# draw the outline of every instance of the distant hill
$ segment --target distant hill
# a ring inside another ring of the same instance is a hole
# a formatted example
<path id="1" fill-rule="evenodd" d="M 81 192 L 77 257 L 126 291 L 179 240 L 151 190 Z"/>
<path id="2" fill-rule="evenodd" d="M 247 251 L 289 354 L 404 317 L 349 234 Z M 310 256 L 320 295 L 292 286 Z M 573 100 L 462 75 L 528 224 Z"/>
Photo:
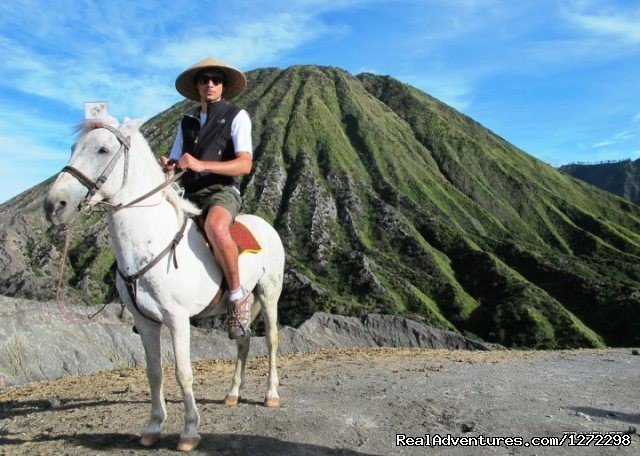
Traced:
<path id="1" fill-rule="evenodd" d="M 609 192 L 628 199 L 636 204 L 640 204 L 640 159 L 634 161 L 628 160 L 597 164 L 571 164 L 562 166 L 558 169 L 568 174 L 598 187 Z"/>
<path id="2" fill-rule="evenodd" d="M 287 250 L 286 282 L 280 305 L 280 322 L 297 325 L 316 311 L 358 316 L 373 312 L 403 315 L 437 327 L 505 345 L 550 348 L 640 344 L 640 207 L 577 180 L 528 155 L 468 117 L 420 91 L 390 77 L 362 74 L 355 77 L 336 67 L 296 66 L 287 69 L 263 68 L 248 73 L 249 87 L 236 101 L 253 115 L 255 169 L 241 184 L 246 197 L 245 211 L 262 215 L 277 227 Z M 47 182 L 0 206 L 0 259 L 5 266 L 0 272 L 0 293 L 34 299 L 51 299 L 59 258 L 61 229 L 46 226 L 40 205 Z M 75 288 L 69 297 L 89 303 L 113 298 L 114 264 L 102 218 L 96 216 L 77 220 L 65 282 Z M 166 154 L 181 115 L 195 104 L 184 101 L 150 119 L 142 129 L 157 154 Z"/>

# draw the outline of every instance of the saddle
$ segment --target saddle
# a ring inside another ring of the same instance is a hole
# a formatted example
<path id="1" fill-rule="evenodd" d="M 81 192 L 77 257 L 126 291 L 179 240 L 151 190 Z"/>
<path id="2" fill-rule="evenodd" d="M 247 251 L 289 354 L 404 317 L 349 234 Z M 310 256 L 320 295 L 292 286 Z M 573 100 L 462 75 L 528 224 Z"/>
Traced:
<path id="1" fill-rule="evenodd" d="M 262 248 L 250 230 L 243 224 L 241 222 L 235 221 L 230 230 L 231 237 L 232 237 L 238 247 L 239 255 L 246 253 L 258 253 L 262 251 Z"/>
<path id="2" fill-rule="evenodd" d="M 238 248 L 238 254 L 241 255 L 245 253 L 260 253 L 263 249 L 252 233 L 245 225 L 238 221 L 235 221 L 230 229 L 231 236 Z M 208 240 L 204 227 L 204 217 L 196 217 L 194 220 L 198 229 L 211 249 L 213 249 Z"/>

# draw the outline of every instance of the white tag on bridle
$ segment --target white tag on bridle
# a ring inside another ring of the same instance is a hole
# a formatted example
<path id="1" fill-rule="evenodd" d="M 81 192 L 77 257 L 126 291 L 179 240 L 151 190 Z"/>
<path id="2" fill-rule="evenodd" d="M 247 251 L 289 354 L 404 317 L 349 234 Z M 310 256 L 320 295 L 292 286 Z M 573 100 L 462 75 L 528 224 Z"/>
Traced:
<path id="1" fill-rule="evenodd" d="M 97 101 L 95 102 L 84 102 L 85 119 L 87 120 L 104 118 L 108 116 L 108 101 Z"/>

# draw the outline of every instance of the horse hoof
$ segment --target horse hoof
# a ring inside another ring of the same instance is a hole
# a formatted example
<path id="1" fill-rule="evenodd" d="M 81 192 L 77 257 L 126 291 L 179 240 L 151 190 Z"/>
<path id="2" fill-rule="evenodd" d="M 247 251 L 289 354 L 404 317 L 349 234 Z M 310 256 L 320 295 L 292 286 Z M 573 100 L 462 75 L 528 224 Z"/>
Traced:
<path id="1" fill-rule="evenodd" d="M 264 405 L 265 407 L 274 408 L 279 407 L 279 397 L 266 397 L 264 401 Z"/>
<path id="2" fill-rule="evenodd" d="M 147 447 L 151 446 L 158 442 L 160 440 L 161 434 L 159 433 L 146 433 L 141 435 L 140 442 L 141 445 Z"/>
<path id="3" fill-rule="evenodd" d="M 177 449 L 178 451 L 187 452 L 191 451 L 197 447 L 201 439 L 199 436 L 195 437 L 181 438 L 178 444 Z"/>
<path id="4" fill-rule="evenodd" d="M 238 404 L 240 397 L 236 395 L 227 395 L 224 402 L 225 406 L 234 406 Z"/>

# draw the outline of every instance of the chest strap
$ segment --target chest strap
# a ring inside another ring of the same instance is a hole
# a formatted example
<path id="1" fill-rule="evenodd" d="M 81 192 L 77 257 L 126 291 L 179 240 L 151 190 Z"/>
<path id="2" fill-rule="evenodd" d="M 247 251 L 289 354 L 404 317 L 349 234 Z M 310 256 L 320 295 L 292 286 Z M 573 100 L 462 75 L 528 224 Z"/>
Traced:
<path id="1" fill-rule="evenodd" d="M 186 216 L 184 218 L 183 224 L 168 246 L 150 262 L 139 271 L 131 275 L 126 275 L 117 267 L 118 274 L 124 281 L 127 287 L 128 292 L 131 299 L 137 312 L 144 317 L 150 320 L 160 324 L 156 319 L 144 314 L 139 307 L 137 303 L 137 282 L 142 276 L 156 265 L 168 254 L 173 251 L 173 262 L 176 269 L 178 268 L 177 258 L 175 253 L 175 249 L 181 240 L 184 234 L 188 220 Z"/>

